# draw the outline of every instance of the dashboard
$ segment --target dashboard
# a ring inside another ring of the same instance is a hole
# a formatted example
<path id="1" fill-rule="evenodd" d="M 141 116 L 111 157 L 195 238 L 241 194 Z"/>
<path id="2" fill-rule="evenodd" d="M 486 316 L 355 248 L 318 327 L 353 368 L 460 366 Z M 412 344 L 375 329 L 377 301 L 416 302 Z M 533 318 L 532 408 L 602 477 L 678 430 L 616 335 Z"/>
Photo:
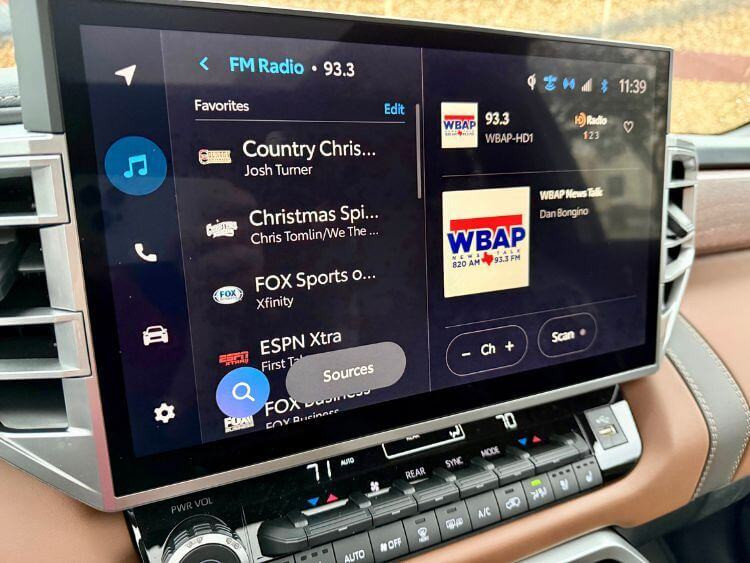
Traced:
<path id="1" fill-rule="evenodd" d="M 30 310 L 25 323 L 53 326 L 58 368 L 26 368 L 13 392 L 24 398 L 34 380 L 50 397 L 9 436 L 0 431 L 0 454 L 78 499 L 102 510 L 123 510 L 143 561 L 381 561 L 405 556 L 597 490 L 631 471 L 643 451 L 640 435 L 619 384 L 657 372 L 686 279 L 678 243 L 663 249 L 676 230 L 664 181 L 673 173 L 668 137 L 671 52 L 668 48 L 435 24 L 192 3 L 73 0 L 14 7 L 22 82 L 44 85 L 23 106 L 28 151 L 54 189 L 53 213 L 18 219 L 18 227 L 39 233 L 49 289 L 47 308 Z M 25 430 L 56 433 L 33 443 Z M 63 456 L 51 438 L 71 445 Z"/>

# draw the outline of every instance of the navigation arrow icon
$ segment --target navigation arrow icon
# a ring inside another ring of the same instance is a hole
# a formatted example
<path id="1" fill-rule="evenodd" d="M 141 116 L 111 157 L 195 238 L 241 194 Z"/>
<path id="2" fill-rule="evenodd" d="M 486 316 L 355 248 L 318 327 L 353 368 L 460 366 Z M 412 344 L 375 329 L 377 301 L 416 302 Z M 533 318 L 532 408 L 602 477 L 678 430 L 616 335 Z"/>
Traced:
<path id="1" fill-rule="evenodd" d="M 206 64 L 208 60 L 208 58 L 209 57 L 205 56 L 199 61 L 199 65 L 205 70 L 208 71 L 209 69 L 208 65 Z"/>
<path id="2" fill-rule="evenodd" d="M 124 78 L 126 85 L 130 86 L 136 69 L 136 65 L 133 65 L 117 70 L 114 74 L 123 78 Z"/>

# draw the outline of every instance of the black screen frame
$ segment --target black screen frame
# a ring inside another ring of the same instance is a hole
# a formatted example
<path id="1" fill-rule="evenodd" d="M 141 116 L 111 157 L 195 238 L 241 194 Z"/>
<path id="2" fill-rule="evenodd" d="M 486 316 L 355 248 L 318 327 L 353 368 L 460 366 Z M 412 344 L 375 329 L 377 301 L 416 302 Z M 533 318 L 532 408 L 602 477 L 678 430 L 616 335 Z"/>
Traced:
<path id="1" fill-rule="evenodd" d="M 70 161 L 94 351 L 115 496 L 123 496 L 250 465 L 400 427 L 643 368 L 656 369 L 659 357 L 658 335 L 663 205 L 660 183 L 664 175 L 666 134 L 668 125 L 671 50 L 660 47 L 627 46 L 617 43 L 445 25 L 241 7 L 168 5 L 106 0 L 72 0 L 50 3 L 55 52 Z M 644 345 L 556 366 L 496 378 L 361 408 L 286 427 L 283 435 L 276 431 L 260 432 L 144 457 L 134 456 L 124 385 L 104 239 L 102 215 L 96 185 L 98 174 L 80 36 L 80 25 L 93 25 L 301 38 L 515 54 L 628 63 L 652 64 L 656 69 L 656 127 L 664 130 L 656 134 L 653 149 L 653 168 L 656 180 L 652 194 L 647 303 L 648 323 Z"/>

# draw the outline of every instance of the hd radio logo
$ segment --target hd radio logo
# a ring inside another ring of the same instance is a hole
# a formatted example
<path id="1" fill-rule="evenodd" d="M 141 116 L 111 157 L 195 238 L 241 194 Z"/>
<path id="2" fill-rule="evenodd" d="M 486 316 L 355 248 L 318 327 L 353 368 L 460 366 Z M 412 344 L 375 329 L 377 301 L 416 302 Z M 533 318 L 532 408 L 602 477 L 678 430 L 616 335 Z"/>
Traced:
<path id="1" fill-rule="evenodd" d="M 443 210 L 444 294 L 446 298 L 529 286 L 530 237 L 529 223 L 530 187 L 511 187 L 444 192 L 442 196 Z"/>
<path id="2" fill-rule="evenodd" d="M 454 102 L 442 102 L 441 105 L 441 144 L 442 148 L 474 148 L 478 146 L 478 127 L 477 123 L 478 103 Z"/>

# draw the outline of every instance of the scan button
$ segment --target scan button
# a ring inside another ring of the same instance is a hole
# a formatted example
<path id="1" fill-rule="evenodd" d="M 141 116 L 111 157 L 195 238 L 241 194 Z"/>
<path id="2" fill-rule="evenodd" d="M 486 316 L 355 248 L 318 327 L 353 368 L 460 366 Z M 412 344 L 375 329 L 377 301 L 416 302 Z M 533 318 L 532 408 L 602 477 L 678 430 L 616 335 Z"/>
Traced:
<path id="1" fill-rule="evenodd" d="M 541 353 L 548 357 L 554 357 L 583 352 L 591 347 L 597 335 L 597 325 L 593 316 L 588 313 L 579 313 L 577 314 L 555 317 L 547 320 L 540 329 L 538 337 L 538 343 Z"/>

